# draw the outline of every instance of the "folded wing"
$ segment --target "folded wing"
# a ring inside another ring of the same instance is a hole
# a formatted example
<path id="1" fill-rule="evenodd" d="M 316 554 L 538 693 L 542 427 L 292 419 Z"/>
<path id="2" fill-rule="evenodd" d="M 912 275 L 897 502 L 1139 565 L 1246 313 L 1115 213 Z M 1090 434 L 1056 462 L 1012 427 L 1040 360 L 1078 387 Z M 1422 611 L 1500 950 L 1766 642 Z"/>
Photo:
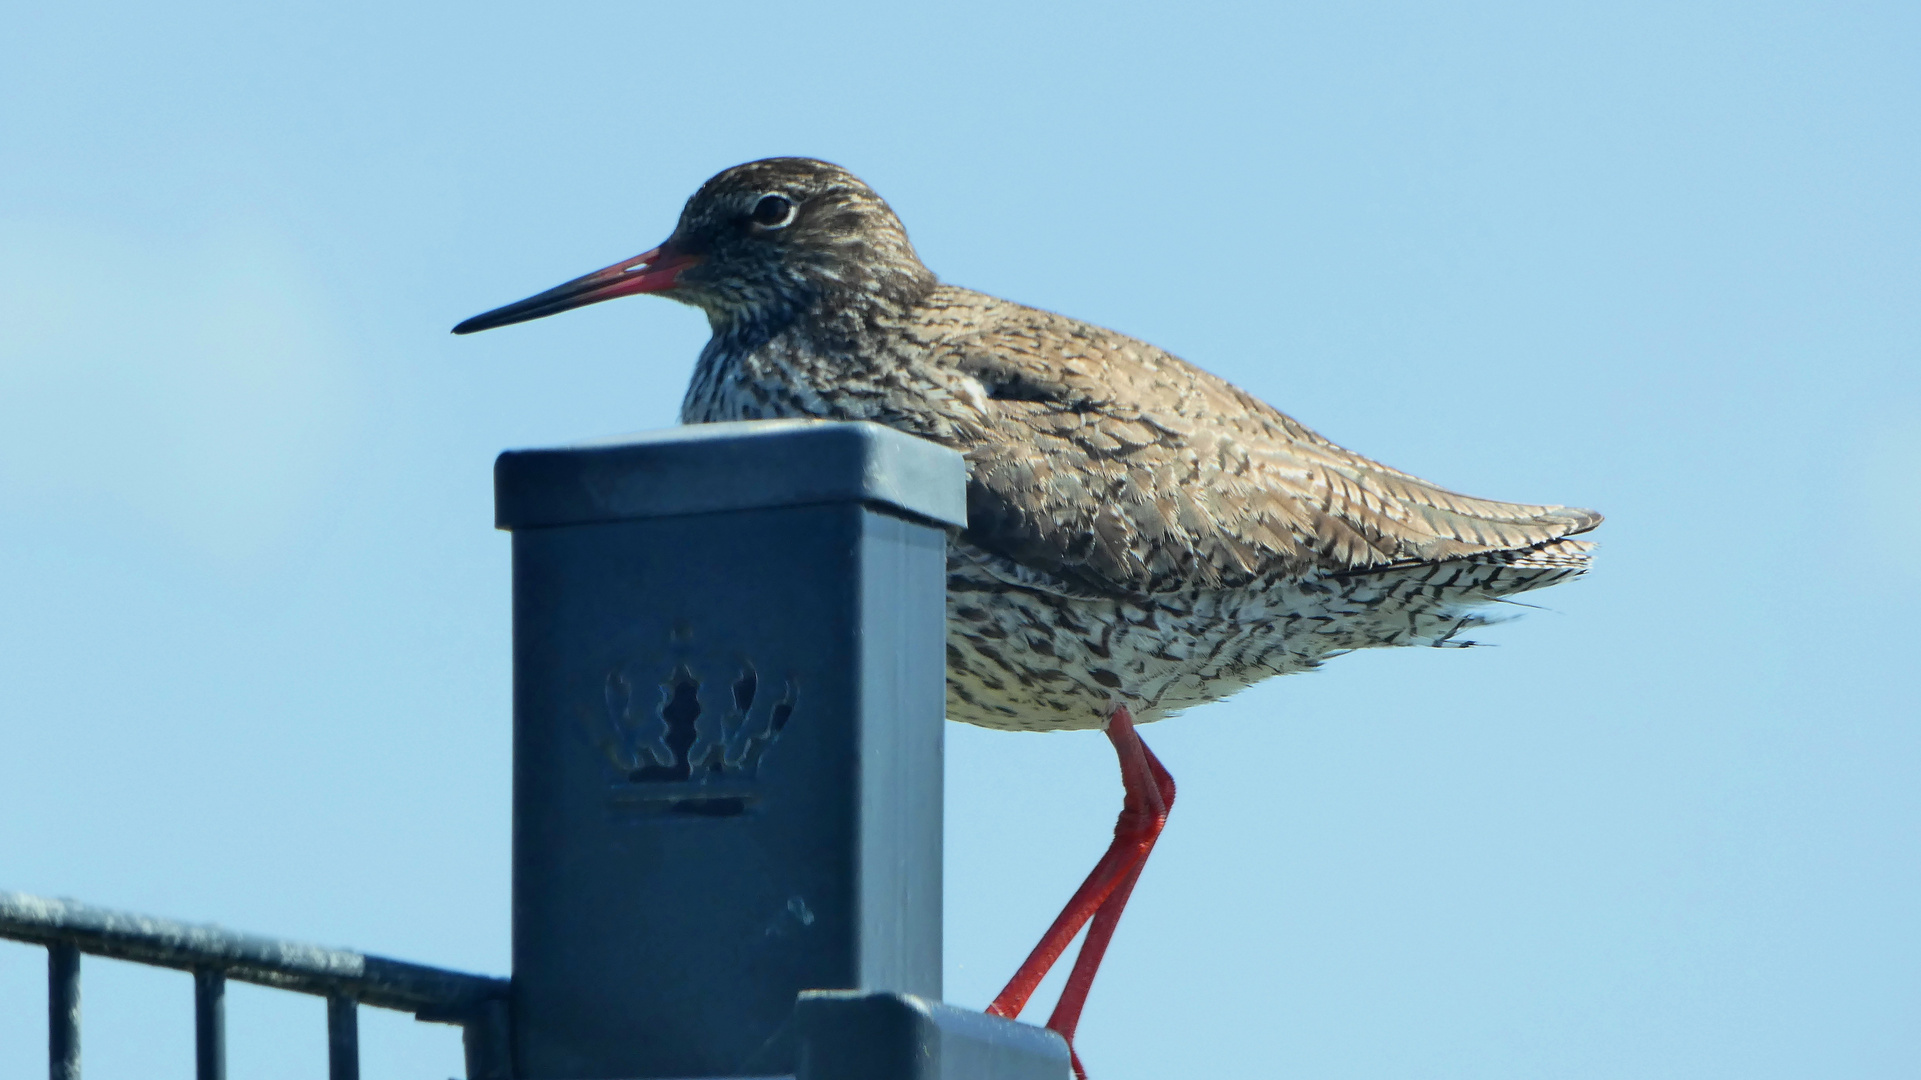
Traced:
<path id="1" fill-rule="evenodd" d="M 997 301 L 987 328 L 942 344 L 938 361 L 979 382 L 984 436 L 970 446 L 969 537 L 972 543 L 1084 588 L 1115 595 L 1148 595 L 1192 587 L 1233 587 L 1282 576 L 1361 571 L 1537 548 L 1597 526 L 1602 517 L 1588 510 L 1497 502 L 1451 492 L 1336 446 L 1265 403 L 1149 344 L 1047 312 Z"/>

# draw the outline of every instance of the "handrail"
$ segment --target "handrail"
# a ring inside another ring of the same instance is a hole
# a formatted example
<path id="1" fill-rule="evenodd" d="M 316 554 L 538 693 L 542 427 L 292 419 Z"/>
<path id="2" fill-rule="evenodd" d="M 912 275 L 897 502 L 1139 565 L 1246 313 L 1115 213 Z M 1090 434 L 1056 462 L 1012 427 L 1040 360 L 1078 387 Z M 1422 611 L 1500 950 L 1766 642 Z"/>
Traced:
<path id="1" fill-rule="evenodd" d="M 334 1077 L 357 1075 L 357 1064 L 338 1060 L 354 1046 L 352 1005 L 357 1003 L 413 1013 L 419 1020 L 464 1025 L 470 1080 L 507 1076 L 505 1018 L 509 981 L 359 953 L 233 932 L 215 926 L 191 924 L 21 893 L 0 891 L 0 937 L 45 946 L 50 950 L 51 987 L 56 996 L 70 997 L 76 1006 L 54 1018 L 53 1047 L 71 1043 L 72 1076 L 78 1076 L 77 953 L 82 953 L 193 972 L 200 984 L 216 976 L 329 998 L 330 1044 L 336 1047 Z M 221 995 L 215 986 L 200 990 L 203 1077 L 224 1074 L 224 1060 L 210 1069 L 209 1058 L 224 1059 L 224 1036 L 215 1017 Z"/>
<path id="2" fill-rule="evenodd" d="M 63 943 L 75 945 L 84 953 L 189 971 L 212 967 L 242 981 L 316 995 L 348 993 L 364 1004 L 414 1013 L 422 1020 L 457 1023 L 481 1003 L 507 996 L 508 981 L 347 951 L 233 932 L 213 925 L 182 923 L 68 901 L 0 890 L 0 937 L 44 945 Z"/>

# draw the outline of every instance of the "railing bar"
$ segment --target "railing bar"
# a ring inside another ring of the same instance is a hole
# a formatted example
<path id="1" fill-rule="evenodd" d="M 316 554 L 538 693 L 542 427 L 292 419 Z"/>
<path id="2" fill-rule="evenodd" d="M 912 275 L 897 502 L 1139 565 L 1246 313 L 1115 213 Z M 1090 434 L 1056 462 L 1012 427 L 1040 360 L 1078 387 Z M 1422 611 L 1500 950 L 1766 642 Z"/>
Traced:
<path id="1" fill-rule="evenodd" d="M 349 995 L 336 994 L 328 996 L 329 1080 L 359 1080 L 357 1017 L 358 1002 Z"/>
<path id="2" fill-rule="evenodd" d="M 188 924 L 0 890 L 0 937 L 48 946 L 64 943 L 99 956 L 190 971 L 213 966 L 223 970 L 228 978 L 292 991 L 322 995 L 347 992 L 364 1004 L 414 1013 L 425 1021 L 460 1022 L 478 1003 L 507 996 L 507 981 L 357 953 L 235 933 L 215 927 Z"/>
<path id="3" fill-rule="evenodd" d="M 80 950 L 72 944 L 56 943 L 48 946 L 49 976 L 49 1080 L 81 1080 L 80 1039 Z"/>
<path id="4" fill-rule="evenodd" d="M 226 1047 L 224 1015 L 226 980 L 224 972 L 216 969 L 197 969 L 194 973 L 195 998 L 196 1080 L 226 1080 Z"/>

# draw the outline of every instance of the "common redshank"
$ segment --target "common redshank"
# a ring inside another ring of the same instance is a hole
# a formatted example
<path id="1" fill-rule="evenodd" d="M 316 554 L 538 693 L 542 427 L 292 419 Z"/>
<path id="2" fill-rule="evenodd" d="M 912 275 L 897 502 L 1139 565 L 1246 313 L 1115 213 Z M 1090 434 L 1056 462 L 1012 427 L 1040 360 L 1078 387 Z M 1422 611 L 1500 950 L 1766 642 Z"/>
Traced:
<path id="1" fill-rule="evenodd" d="M 940 282 L 920 261 L 898 217 L 878 195 L 843 168 L 814 159 L 773 158 L 724 170 L 690 197 L 670 238 L 653 250 L 458 324 L 457 335 L 514 323 L 629 294 L 656 293 L 702 309 L 712 326 L 681 408 L 683 423 L 789 417 L 876 421 L 959 449 L 968 461 L 968 525 L 948 550 L 948 717 L 993 728 L 1034 731 L 1103 728 L 1119 755 L 1124 797 L 1112 844 L 987 1011 L 1013 1018 L 1084 926 L 1088 930 L 1048 1024 L 1071 1042 L 1099 964 L 1176 794 L 1172 780 L 1135 728 L 1359 647 L 1464 645 L 1461 632 L 1486 621 L 1482 605 L 1584 573 L 1592 545 L 1574 538 L 1602 521 L 1592 510 L 1498 502 L 1456 494 L 1338 447 L 1250 394 L 1157 348 L 1113 331 Z"/>

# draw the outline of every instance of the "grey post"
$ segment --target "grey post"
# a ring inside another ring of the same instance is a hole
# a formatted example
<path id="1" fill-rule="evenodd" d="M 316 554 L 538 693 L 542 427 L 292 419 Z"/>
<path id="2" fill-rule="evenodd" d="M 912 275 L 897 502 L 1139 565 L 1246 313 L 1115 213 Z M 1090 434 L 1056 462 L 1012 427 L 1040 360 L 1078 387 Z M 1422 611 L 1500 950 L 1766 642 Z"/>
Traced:
<path id="1" fill-rule="evenodd" d="M 775 421 L 708 425 L 566 448 L 503 453 L 496 465 L 497 523 L 513 535 L 515 718 L 512 1046 L 521 1080 L 787 1075 L 796 1068 L 795 1000 L 803 989 L 860 989 L 939 998 L 945 530 L 964 524 L 964 468 L 957 453 L 873 424 Z"/>

